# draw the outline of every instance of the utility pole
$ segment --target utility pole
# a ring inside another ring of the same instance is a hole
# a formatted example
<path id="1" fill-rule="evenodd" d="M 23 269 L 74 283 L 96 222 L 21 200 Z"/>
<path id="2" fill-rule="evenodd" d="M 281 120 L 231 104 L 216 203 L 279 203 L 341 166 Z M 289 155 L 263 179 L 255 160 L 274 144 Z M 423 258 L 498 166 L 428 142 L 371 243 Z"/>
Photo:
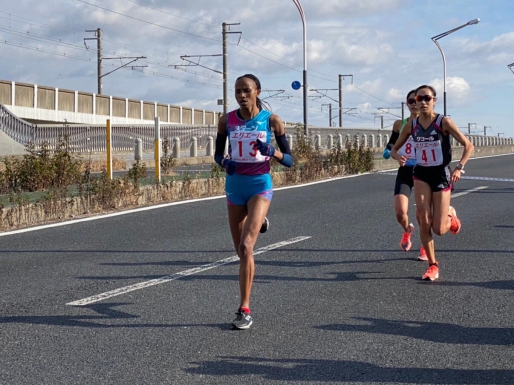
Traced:
<path id="1" fill-rule="evenodd" d="M 484 126 L 484 136 L 487 136 L 487 132 L 486 134 L 487 131 L 487 128 L 490 128 L 491 130 L 492 126 Z"/>
<path id="2" fill-rule="evenodd" d="M 142 56 L 138 57 L 115 57 L 111 58 L 102 56 L 102 28 L 98 28 L 95 30 L 85 30 L 85 32 L 91 32 L 95 33 L 96 38 L 84 38 L 84 44 L 87 50 L 89 48 L 86 43 L 86 40 L 97 40 L 97 94 L 100 95 L 102 94 L 103 90 L 102 78 L 121 68 L 125 67 L 129 64 L 139 59 L 147 57 Z M 105 74 L 102 74 L 102 64 L 103 60 L 111 60 L 114 59 L 134 59 L 124 64 Z M 132 65 L 132 70 L 136 67 Z M 146 66 L 137 66 L 137 67 L 147 67 Z"/>
<path id="3" fill-rule="evenodd" d="M 328 106 L 329 108 L 329 127 L 332 127 L 332 103 L 327 103 L 329 104 L 322 104 L 321 106 L 323 109 L 323 106 Z"/>
<path id="4" fill-rule="evenodd" d="M 404 110 L 405 102 L 401 102 L 402 117 L 402 121 L 404 118 Z"/>
<path id="5" fill-rule="evenodd" d="M 229 26 L 234 25 L 240 25 L 240 23 L 231 23 L 233 24 L 226 23 L 222 23 L 222 29 L 223 51 L 223 113 L 226 115 L 228 112 L 228 63 L 227 40 L 227 34 L 235 33 L 242 34 L 242 32 L 229 32 Z"/>
<path id="6" fill-rule="evenodd" d="M 102 94 L 102 29 L 100 28 L 95 29 L 97 30 L 85 30 L 85 32 L 91 32 L 95 33 L 96 38 L 84 38 L 84 43 L 86 47 L 87 48 L 88 48 L 85 42 L 87 40 L 96 40 L 97 42 L 97 80 L 98 88 L 97 92 L 99 95 Z"/>
<path id="7" fill-rule="evenodd" d="M 344 79 L 344 77 L 351 77 L 351 84 L 353 84 L 353 75 L 340 75 L 342 74 L 338 75 L 339 79 L 339 127 L 343 128 L 343 121 L 342 114 L 343 116 L 342 99 L 342 82 Z"/>
<path id="8" fill-rule="evenodd" d="M 475 128 L 476 130 L 476 123 L 468 123 L 468 134 L 471 134 L 471 125 L 475 125 L 474 129 Z"/>
<path id="9" fill-rule="evenodd" d="M 379 117 L 381 122 L 381 129 L 385 128 L 383 126 L 383 115 L 379 114 L 375 114 L 376 116 L 374 117 L 374 121 L 376 121 L 376 118 Z"/>

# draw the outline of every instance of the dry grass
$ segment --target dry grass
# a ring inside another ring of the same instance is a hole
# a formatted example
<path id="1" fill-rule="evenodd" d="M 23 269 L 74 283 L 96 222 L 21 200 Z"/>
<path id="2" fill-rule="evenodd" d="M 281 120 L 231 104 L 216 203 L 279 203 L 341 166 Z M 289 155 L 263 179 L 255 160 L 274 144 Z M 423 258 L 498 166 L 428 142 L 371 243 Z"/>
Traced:
<path id="1" fill-rule="evenodd" d="M 146 176 L 146 167 L 144 163 L 133 164 L 126 178 L 109 180 L 105 172 L 106 160 L 92 159 L 83 161 L 82 168 L 86 173 L 103 171 L 100 177 L 91 178 L 91 174 L 88 174 L 87 183 L 83 180 L 79 185 L 79 197 L 66 198 L 66 189 L 46 191 L 41 199 L 35 203 L 28 203 L 21 193 L 11 194 L 9 207 L 1 207 L 0 214 L 1 218 L 0 230 L 5 231 L 18 228 L 74 219 L 80 217 L 130 209 L 131 208 L 212 196 L 223 195 L 225 186 L 224 170 L 216 164 L 211 164 L 211 177 L 202 179 L 199 175 L 185 175 L 183 180 L 145 186 L 140 186 L 139 179 Z M 292 154 L 296 161 L 292 168 L 276 167 L 272 173 L 273 183 L 275 187 L 304 183 L 352 173 L 371 171 L 373 167 L 372 152 L 360 148 L 356 145 L 347 144 L 347 149 L 336 149 L 324 153 L 314 149 L 302 137 L 298 137 Z M 121 158 L 113 158 L 113 170 L 126 170 L 126 160 Z M 173 159 L 169 158 L 167 165 L 166 173 L 173 173 Z M 279 165 L 274 161 L 274 166 Z"/>

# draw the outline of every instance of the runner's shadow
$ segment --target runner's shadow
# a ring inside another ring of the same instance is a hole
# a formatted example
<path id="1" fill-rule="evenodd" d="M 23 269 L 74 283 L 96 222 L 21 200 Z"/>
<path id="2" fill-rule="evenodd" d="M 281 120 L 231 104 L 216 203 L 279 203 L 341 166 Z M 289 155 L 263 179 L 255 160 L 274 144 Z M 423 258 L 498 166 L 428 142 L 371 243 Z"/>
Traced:
<path id="1" fill-rule="evenodd" d="M 506 346 L 514 344 L 514 328 L 489 328 L 467 327 L 453 324 L 432 322 L 416 321 L 399 321 L 383 319 L 358 317 L 351 318 L 361 322 L 360 324 L 334 324 L 315 327 L 318 329 L 331 331 L 362 332 L 377 334 L 385 334 L 402 336 L 439 343 L 452 344 L 487 345 L 493 345 Z"/>
<path id="2" fill-rule="evenodd" d="M 363 277 L 360 275 L 369 274 L 383 274 L 383 272 L 363 271 L 358 272 L 344 272 L 324 273 L 327 277 L 310 277 L 288 276 L 283 276 L 259 274 L 255 276 L 254 283 L 267 283 L 280 281 L 287 282 L 348 282 L 372 280 L 407 280 L 418 281 L 419 277 Z M 238 275 L 236 273 L 225 275 L 218 275 L 194 274 L 182 276 L 178 276 L 174 279 L 179 279 L 183 281 L 239 281 Z M 76 279 L 109 281 L 110 280 L 150 280 L 163 278 L 163 275 L 146 275 L 126 276 L 82 276 L 76 277 Z"/>
<path id="3" fill-rule="evenodd" d="M 283 248 L 282 251 L 287 251 L 300 253 L 301 252 L 315 253 L 330 252 L 337 252 L 341 254 L 348 253 L 356 254 L 361 253 L 368 253 L 389 254 L 391 253 L 396 255 L 401 254 L 409 254 L 397 249 L 386 250 L 384 249 L 339 249 L 337 250 L 333 249 L 329 250 L 323 249 L 287 249 Z M 462 252 L 469 253 L 487 253 L 496 254 L 501 253 L 512 254 L 512 250 L 499 250 L 477 249 L 437 249 L 437 252 L 452 253 L 458 253 Z M 398 258 L 394 259 L 386 259 L 383 261 L 400 260 L 405 260 L 405 258 Z M 413 249 L 409 252 L 412 253 Z"/>
<path id="4" fill-rule="evenodd" d="M 383 272 L 377 272 L 364 271 L 360 272 L 344 272 L 324 273 L 326 277 L 310 277 L 288 276 L 283 276 L 260 274 L 255 275 L 254 283 L 261 284 L 275 282 L 351 282 L 373 280 L 407 280 L 418 281 L 419 277 L 378 277 L 374 276 L 368 277 L 363 277 L 360 275 L 377 274 L 383 274 Z M 222 277 L 214 275 L 191 275 L 180 279 L 192 281 L 199 280 L 215 280 L 219 279 L 234 280 L 238 280 L 237 275 L 231 276 L 224 276 Z"/>
<path id="5" fill-rule="evenodd" d="M 40 316 L 8 316 L 0 317 L 0 324 L 25 324 L 40 325 L 59 326 L 78 327 L 108 329 L 115 328 L 175 328 L 202 327 L 217 328 L 221 330 L 230 330 L 230 326 L 226 323 L 220 324 L 166 324 L 136 323 L 114 324 L 113 321 L 118 320 L 131 320 L 140 318 L 140 316 L 130 314 L 113 308 L 118 306 L 127 305 L 126 303 L 111 303 L 109 304 L 94 304 L 83 306 L 69 308 L 83 308 L 95 311 L 99 315 L 62 315 Z"/>
<path id="6" fill-rule="evenodd" d="M 37 253 L 42 254 L 48 253 L 49 254 L 64 253 L 69 254 L 96 253 L 104 255 L 110 254 L 114 254 L 143 256 L 146 254 L 162 254 L 164 255 L 177 254 L 181 255 L 186 254 L 192 254 L 196 255 L 201 254 L 220 254 L 233 252 L 229 249 L 225 250 L 108 250 L 90 249 L 72 250 L 60 249 L 32 250 L 29 249 L 25 250 L 0 250 L 0 254 L 6 253 L 23 254 L 33 254 Z M 124 263 L 102 263 L 99 265 L 114 265 L 112 266 L 124 265 Z M 139 265 L 139 263 L 130 263 L 127 265 Z"/>
<path id="7" fill-rule="evenodd" d="M 503 280 L 499 281 L 477 282 L 451 282 L 439 281 L 438 284 L 445 286 L 453 286 L 462 287 L 467 286 L 483 288 L 487 289 L 504 290 L 514 290 L 514 280 Z"/>
<path id="8" fill-rule="evenodd" d="M 385 367 L 365 362 L 342 360 L 304 359 L 272 359 L 253 357 L 222 357 L 214 361 L 191 362 L 195 367 L 183 369 L 186 373 L 201 376 L 253 376 L 255 382 L 274 381 L 306 383 L 390 383 L 420 384 L 471 385 L 512 385 L 512 378 L 514 378 L 514 370 L 475 370 L 446 368 L 442 369 L 402 367 Z"/>

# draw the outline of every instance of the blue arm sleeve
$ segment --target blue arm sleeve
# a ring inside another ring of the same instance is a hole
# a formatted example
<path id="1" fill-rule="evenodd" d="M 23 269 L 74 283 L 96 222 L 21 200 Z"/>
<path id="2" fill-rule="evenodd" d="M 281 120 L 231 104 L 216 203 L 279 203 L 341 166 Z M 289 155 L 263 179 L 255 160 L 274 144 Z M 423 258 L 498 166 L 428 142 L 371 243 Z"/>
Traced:
<path id="1" fill-rule="evenodd" d="M 285 134 L 274 137 L 275 138 L 278 146 L 283 155 L 283 159 L 278 162 L 286 167 L 290 167 L 293 165 L 294 161 L 293 156 L 292 158 L 290 147 L 286 137 Z"/>
<path id="2" fill-rule="evenodd" d="M 283 158 L 279 163 L 289 168 L 290 167 L 292 167 L 294 160 L 291 154 L 287 154 L 283 153 Z"/>
<path id="3" fill-rule="evenodd" d="M 222 134 L 218 133 L 216 139 L 216 143 L 214 159 L 216 163 L 223 167 L 222 162 L 224 158 L 223 152 L 224 153 L 227 136 L 227 134 Z"/>

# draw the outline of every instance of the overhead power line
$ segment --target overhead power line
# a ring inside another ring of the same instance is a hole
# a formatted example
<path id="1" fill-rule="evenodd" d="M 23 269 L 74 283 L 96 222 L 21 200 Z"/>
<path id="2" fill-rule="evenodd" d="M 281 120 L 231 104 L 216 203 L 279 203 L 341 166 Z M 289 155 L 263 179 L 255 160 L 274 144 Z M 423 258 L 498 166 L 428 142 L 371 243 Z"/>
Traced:
<path id="1" fill-rule="evenodd" d="M 77 0 L 82 3 L 115 14 L 153 26 L 199 38 L 212 41 L 221 42 L 221 40 L 211 38 L 169 27 L 109 9 L 84 0 Z M 78 57 L 64 53 L 54 52 L 44 48 L 37 48 L 5 41 L 4 44 L 55 55 L 65 57 L 73 58 L 79 60 L 92 62 L 92 59 Z M 234 45 L 275 64 L 296 72 L 302 72 L 301 70 L 262 55 L 243 45 L 234 43 Z M 132 3 L 170 16 L 177 17 L 192 22 L 212 26 L 209 24 L 190 19 L 162 10 L 145 5 L 133 0 L 126 0 Z M 311 69 L 309 76 L 315 78 L 330 82 L 338 82 L 330 75 Z M 2 11 L 0 13 L 33 23 L 38 27 L 43 27 L 55 29 L 55 27 L 27 18 Z M 204 83 L 193 81 L 170 75 L 168 76 L 155 71 L 140 71 L 149 74 L 155 74 L 155 76 L 162 76 L 190 83 L 205 85 L 210 83 Z M 294 64 L 291 60 L 280 56 L 265 48 L 255 43 L 245 39 L 240 39 L 243 41 L 261 49 L 283 61 Z M 144 62 L 155 66 L 168 67 L 171 63 L 144 55 L 148 57 Z M 357 86 L 353 85 L 359 91 L 375 99 L 392 106 L 395 105 L 372 94 Z M 68 46 L 68 48 L 79 49 L 76 45 L 54 39 L 54 45 Z M 200 72 L 181 69 L 176 69 L 199 76 L 207 77 L 215 79 L 212 75 L 207 75 Z M 52 41 L 51 39 L 36 35 L 36 38 Z M 109 41 L 110 43 L 118 45 L 128 49 L 127 45 L 121 45 L 115 42 Z M 141 50 L 136 50 L 137 54 L 141 54 Z M 11 21 L 21 22 L 21 21 L 9 19 Z M 321 76 L 313 75 L 318 72 Z M 146 51 L 151 49 L 145 46 Z M 163 53 L 163 51 L 152 50 Z M 113 55 L 120 54 L 114 52 Z M 215 86 L 210 84 L 209 87 Z"/>
<path id="2" fill-rule="evenodd" d="M 168 27 L 155 23 L 151 22 L 138 18 L 118 12 L 98 5 L 87 2 L 83 0 L 77 0 L 77 1 L 103 10 L 109 12 L 122 16 L 150 25 L 176 32 L 182 33 L 188 35 L 204 39 L 213 41 L 220 42 L 220 40 L 207 37 L 191 33 Z"/>

